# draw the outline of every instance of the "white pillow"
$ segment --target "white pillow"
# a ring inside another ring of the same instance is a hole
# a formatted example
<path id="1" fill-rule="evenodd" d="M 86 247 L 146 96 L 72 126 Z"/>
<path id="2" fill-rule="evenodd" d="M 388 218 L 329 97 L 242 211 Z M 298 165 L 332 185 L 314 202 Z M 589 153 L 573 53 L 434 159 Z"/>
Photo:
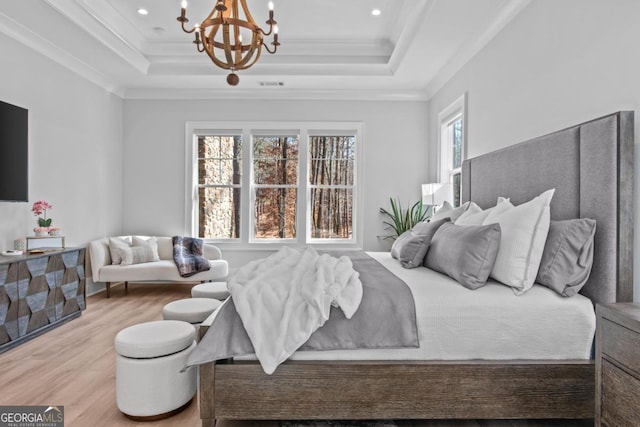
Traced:
<path id="1" fill-rule="evenodd" d="M 501 229 L 501 238 L 499 251 L 491 275 L 496 280 L 513 288 L 516 295 L 521 295 L 533 286 L 539 268 L 550 223 L 550 204 L 555 188 L 545 192 L 526 203 L 500 211 L 492 210 L 484 221 L 484 224 L 500 223 Z"/>
<path id="2" fill-rule="evenodd" d="M 513 206 L 508 198 L 498 197 L 496 206 L 483 210 L 472 201 L 470 206 L 455 222 L 456 225 L 483 225 L 484 221 L 491 212 L 498 213 L 505 211 Z"/>
<path id="3" fill-rule="evenodd" d="M 463 218 L 476 215 L 483 212 L 482 208 L 481 208 L 474 202 L 469 202 L 469 205 L 467 209 L 456 219 L 454 223 L 458 225 L 458 224 L 462 219 L 464 222 Z M 481 226 L 481 223 L 477 224 Z"/>
<path id="4" fill-rule="evenodd" d="M 455 222 L 470 206 L 470 202 L 467 202 L 456 208 L 453 208 L 449 202 L 445 201 L 443 205 L 429 220 L 429 222 L 439 220 L 445 218 L 450 218 L 451 222 Z"/>
<path id="5" fill-rule="evenodd" d="M 128 239 L 120 238 L 109 238 L 109 250 L 111 259 L 113 265 L 120 265 L 122 262 L 122 251 L 129 248 L 130 246 Z"/>
<path id="6" fill-rule="evenodd" d="M 145 253 L 152 257 L 150 260 L 144 262 L 156 261 L 160 260 L 158 252 L 158 246 L 156 238 L 153 236 L 147 239 L 142 238 L 137 236 L 133 236 L 132 241 L 132 247 L 148 247 L 150 251 Z"/>

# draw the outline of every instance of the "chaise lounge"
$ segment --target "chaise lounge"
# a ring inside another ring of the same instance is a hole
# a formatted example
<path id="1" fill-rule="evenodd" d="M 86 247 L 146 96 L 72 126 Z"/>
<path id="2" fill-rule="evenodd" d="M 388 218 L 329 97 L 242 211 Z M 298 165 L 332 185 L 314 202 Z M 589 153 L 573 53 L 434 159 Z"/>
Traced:
<path id="1" fill-rule="evenodd" d="M 210 270 L 199 272 L 189 277 L 181 277 L 173 258 L 173 246 L 171 237 L 155 237 L 157 244 L 157 253 L 159 260 L 148 262 L 135 263 L 128 265 L 114 264 L 112 258 L 109 246 L 109 238 L 104 238 L 92 241 L 89 245 L 89 254 L 93 281 L 97 283 L 105 282 L 107 298 L 110 298 L 110 288 L 112 283 L 124 282 L 126 290 L 129 282 L 203 282 L 224 279 L 228 273 L 228 266 L 227 261 L 222 259 L 220 248 L 210 244 L 203 244 L 203 256 L 209 260 Z M 120 239 L 130 244 L 134 236 L 119 236 Z M 148 241 L 151 237 L 139 236 L 134 237 Z"/>

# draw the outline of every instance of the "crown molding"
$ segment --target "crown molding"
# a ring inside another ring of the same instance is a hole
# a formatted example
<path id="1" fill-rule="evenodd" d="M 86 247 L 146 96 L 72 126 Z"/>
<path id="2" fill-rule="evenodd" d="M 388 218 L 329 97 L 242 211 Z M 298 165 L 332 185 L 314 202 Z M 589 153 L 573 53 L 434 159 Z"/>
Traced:
<path id="1" fill-rule="evenodd" d="M 434 0 L 428 0 L 415 4 L 412 3 L 409 17 L 405 26 L 403 26 L 401 31 L 397 38 L 395 46 L 389 60 L 389 65 L 391 70 L 397 70 L 407 54 L 414 37 L 421 23 L 425 21 L 428 14 L 434 3 Z"/>
<path id="2" fill-rule="evenodd" d="M 528 6 L 531 0 L 503 0 L 495 17 L 489 25 L 475 37 L 469 37 L 470 41 L 459 50 L 440 70 L 437 74 L 428 84 L 425 91 L 433 96 L 453 78 L 455 74 L 459 71 L 518 15 L 523 10 Z"/>
<path id="3" fill-rule="evenodd" d="M 321 40 L 299 39 L 288 39 L 285 44 L 279 46 L 277 55 L 264 55 L 261 60 L 267 57 L 273 58 L 284 57 L 312 56 L 356 57 L 363 56 L 368 57 L 385 57 L 387 62 L 395 50 L 392 41 L 387 39 L 373 40 L 346 39 L 342 40 Z M 197 52 L 190 38 L 174 39 L 160 41 L 144 41 L 141 50 L 148 56 L 173 56 L 177 57 L 192 56 L 200 56 L 204 54 Z"/>
<path id="4" fill-rule="evenodd" d="M 115 53 L 140 73 L 145 74 L 150 65 L 148 60 L 134 44 L 128 42 L 118 34 L 126 34 L 126 38 L 136 41 L 134 43 L 140 45 L 141 41 L 137 31 L 132 31 L 121 24 L 116 28 L 113 22 L 125 22 L 116 19 L 117 13 L 104 2 L 95 0 L 90 3 L 84 0 L 43 0 L 51 7 L 73 22 L 105 46 Z"/>
<path id="5" fill-rule="evenodd" d="M 124 94 L 124 99 L 141 100 L 266 100 L 325 100 L 348 101 L 426 101 L 429 97 L 426 91 L 404 90 L 293 90 L 282 88 L 241 89 L 237 88 L 221 89 L 190 89 L 128 88 Z"/>
<path id="6" fill-rule="evenodd" d="M 124 90 L 116 84 L 103 73 L 80 59 L 57 46 L 33 31 L 29 28 L 17 22 L 0 11 L 0 31 L 9 37 L 80 76 L 104 89 L 121 97 L 124 97 Z"/>

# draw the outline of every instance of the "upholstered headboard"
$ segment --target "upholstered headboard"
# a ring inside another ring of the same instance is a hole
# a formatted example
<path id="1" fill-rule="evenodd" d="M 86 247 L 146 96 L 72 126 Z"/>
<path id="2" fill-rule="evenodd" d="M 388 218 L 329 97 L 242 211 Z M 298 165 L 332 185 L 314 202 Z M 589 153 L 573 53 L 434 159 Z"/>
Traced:
<path id="1" fill-rule="evenodd" d="M 633 300 L 633 189 L 634 151 L 633 111 L 619 112 L 465 161 L 462 168 L 462 202 L 472 200 L 484 209 L 495 205 L 498 196 L 509 197 L 514 205 L 525 202 L 551 188 L 556 189 L 551 205 L 551 219 L 590 218 L 597 220 L 594 250 L 594 263 L 590 278 L 580 292 L 595 303 L 628 302 Z"/>

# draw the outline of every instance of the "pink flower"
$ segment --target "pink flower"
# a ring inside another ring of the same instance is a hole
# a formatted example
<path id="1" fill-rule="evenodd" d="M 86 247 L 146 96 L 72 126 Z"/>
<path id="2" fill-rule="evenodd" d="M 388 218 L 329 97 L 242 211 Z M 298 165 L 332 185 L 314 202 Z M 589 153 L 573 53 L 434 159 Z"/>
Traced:
<path id="1" fill-rule="evenodd" d="M 52 224 L 52 219 L 47 217 L 47 210 L 52 208 L 53 206 L 47 202 L 43 200 L 39 200 L 34 203 L 32 207 L 32 211 L 38 218 L 37 222 L 40 227 L 48 227 Z M 41 214 L 44 217 L 40 217 Z"/>
<path id="2" fill-rule="evenodd" d="M 43 200 L 42 200 L 34 202 L 32 209 L 32 213 L 33 212 L 35 216 L 39 216 L 43 214 L 46 219 L 46 212 L 48 209 L 52 209 L 53 206 L 51 205 L 47 202 Z"/>

